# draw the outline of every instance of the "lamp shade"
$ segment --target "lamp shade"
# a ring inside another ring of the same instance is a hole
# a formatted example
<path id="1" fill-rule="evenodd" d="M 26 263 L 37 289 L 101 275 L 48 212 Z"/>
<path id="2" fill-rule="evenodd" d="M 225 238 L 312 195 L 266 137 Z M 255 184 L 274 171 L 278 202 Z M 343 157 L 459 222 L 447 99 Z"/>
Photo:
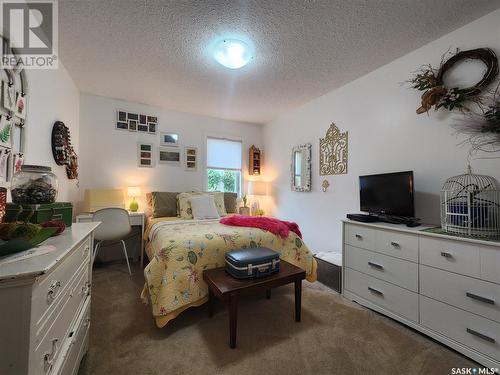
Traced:
<path id="1" fill-rule="evenodd" d="M 263 181 L 251 181 L 249 182 L 248 193 L 251 195 L 268 195 L 268 183 Z"/>
<path id="2" fill-rule="evenodd" d="M 141 195 L 141 191 L 140 187 L 128 187 L 128 196 L 131 197 L 139 197 Z"/>

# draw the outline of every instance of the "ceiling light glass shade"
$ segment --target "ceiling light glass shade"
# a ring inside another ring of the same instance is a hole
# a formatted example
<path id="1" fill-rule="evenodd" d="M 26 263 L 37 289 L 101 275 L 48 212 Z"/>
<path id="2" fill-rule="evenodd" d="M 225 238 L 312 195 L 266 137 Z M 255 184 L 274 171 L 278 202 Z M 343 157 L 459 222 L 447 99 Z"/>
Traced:
<path id="1" fill-rule="evenodd" d="M 216 61 L 225 67 L 232 69 L 236 69 L 241 68 L 249 63 L 252 58 L 252 52 L 249 46 L 244 42 L 239 40 L 233 39 L 225 39 L 215 44 L 213 55 Z"/>

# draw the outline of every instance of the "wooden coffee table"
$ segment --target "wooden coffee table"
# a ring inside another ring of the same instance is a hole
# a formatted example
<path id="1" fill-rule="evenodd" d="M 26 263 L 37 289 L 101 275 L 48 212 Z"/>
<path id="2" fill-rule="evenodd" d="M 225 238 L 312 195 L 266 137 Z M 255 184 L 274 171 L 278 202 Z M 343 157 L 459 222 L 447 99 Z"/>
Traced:
<path id="1" fill-rule="evenodd" d="M 213 307 L 214 299 L 217 298 L 227 303 L 229 312 L 230 345 L 231 349 L 236 347 L 237 317 L 237 307 L 240 296 L 266 291 L 267 298 L 271 298 L 271 289 L 291 283 L 295 283 L 295 320 L 300 323 L 301 317 L 301 300 L 302 280 L 305 279 L 306 274 L 304 270 L 285 261 L 281 260 L 279 272 L 267 277 L 252 279 L 237 279 L 225 272 L 225 268 L 219 268 L 203 271 L 203 280 L 208 284 L 209 290 L 209 316 L 213 316 Z"/>

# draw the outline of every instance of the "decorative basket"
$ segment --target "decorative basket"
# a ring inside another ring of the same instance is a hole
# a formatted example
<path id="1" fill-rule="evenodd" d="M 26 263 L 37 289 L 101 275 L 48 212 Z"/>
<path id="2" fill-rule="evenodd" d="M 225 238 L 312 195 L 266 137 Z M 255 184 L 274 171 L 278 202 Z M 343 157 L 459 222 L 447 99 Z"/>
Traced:
<path id="1" fill-rule="evenodd" d="M 441 193 L 441 226 L 444 231 L 460 235 L 483 238 L 500 239 L 500 185 L 496 179 L 489 176 L 473 174 L 469 165 L 467 174 L 461 175 L 449 178 L 444 184 Z"/>

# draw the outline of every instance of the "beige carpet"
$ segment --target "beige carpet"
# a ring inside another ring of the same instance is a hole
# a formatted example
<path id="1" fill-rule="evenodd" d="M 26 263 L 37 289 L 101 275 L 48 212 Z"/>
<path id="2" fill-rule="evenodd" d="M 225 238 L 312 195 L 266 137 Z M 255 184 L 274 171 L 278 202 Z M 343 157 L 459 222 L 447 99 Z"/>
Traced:
<path id="1" fill-rule="evenodd" d="M 89 353 L 82 362 L 80 374 L 132 374 L 136 375 L 149 374 L 315 374 L 450 374 L 452 367 L 475 367 L 475 363 L 435 342 L 391 320 L 345 300 L 334 292 L 318 283 L 312 284 L 304 282 L 301 324 L 294 321 L 293 286 L 274 289 L 271 301 L 260 295 L 243 301 L 239 305 L 237 349 L 228 348 L 228 318 L 224 305 L 218 304 L 213 318 L 208 318 L 206 306 L 189 309 L 161 330 L 156 327 L 149 310 L 139 299 L 143 277 L 138 267 L 134 266 L 134 275 L 129 277 L 123 264 L 94 269 L 92 297 L 92 317 Z"/>

